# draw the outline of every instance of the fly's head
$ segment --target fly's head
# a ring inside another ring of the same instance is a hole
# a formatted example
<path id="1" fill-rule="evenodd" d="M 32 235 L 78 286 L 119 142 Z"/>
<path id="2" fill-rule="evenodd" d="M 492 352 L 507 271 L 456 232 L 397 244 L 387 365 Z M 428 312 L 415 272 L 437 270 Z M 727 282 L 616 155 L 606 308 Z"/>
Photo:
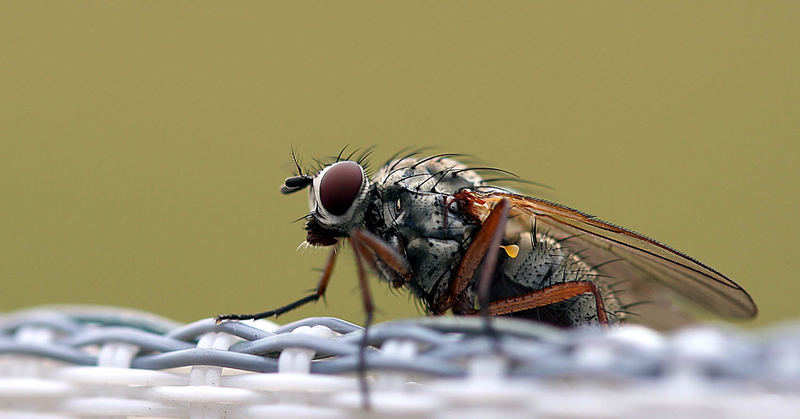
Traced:
<path id="1" fill-rule="evenodd" d="M 325 167 L 314 176 L 302 175 L 287 178 L 280 190 L 285 194 L 292 193 L 309 186 L 309 205 L 310 211 L 306 224 L 307 236 L 306 240 L 309 244 L 317 246 L 329 246 L 337 243 L 338 238 L 346 237 L 351 229 L 362 222 L 366 212 L 369 187 L 369 180 L 362 166 L 352 161 L 340 161 Z"/>

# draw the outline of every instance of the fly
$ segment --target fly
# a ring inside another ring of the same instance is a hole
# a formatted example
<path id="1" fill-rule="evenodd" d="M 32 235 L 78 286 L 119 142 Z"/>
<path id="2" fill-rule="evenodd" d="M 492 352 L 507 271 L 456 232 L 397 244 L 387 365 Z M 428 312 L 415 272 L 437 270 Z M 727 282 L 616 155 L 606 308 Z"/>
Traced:
<path id="1" fill-rule="evenodd" d="M 314 293 L 281 308 L 257 314 L 219 316 L 219 320 L 265 318 L 281 314 L 322 297 L 330 280 L 340 243 L 348 238 L 354 250 L 368 323 L 373 309 L 365 276 L 367 267 L 392 286 L 408 288 L 429 314 L 484 315 L 520 317 L 560 326 L 617 323 L 631 321 L 666 328 L 686 321 L 673 302 L 683 299 L 720 316 L 747 319 L 758 314 L 754 301 L 742 287 L 711 267 L 660 242 L 557 203 L 517 194 L 492 184 L 495 180 L 482 178 L 481 171 L 498 169 L 468 167 L 454 159 L 455 154 L 442 154 L 421 158 L 415 152 L 390 160 L 371 177 L 364 162 L 369 153 L 354 161 L 341 155 L 314 174 L 304 174 L 293 153 L 298 175 L 287 178 L 280 191 L 287 195 L 309 187 L 309 213 L 305 218 L 306 242 L 312 246 L 333 247 Z"/>

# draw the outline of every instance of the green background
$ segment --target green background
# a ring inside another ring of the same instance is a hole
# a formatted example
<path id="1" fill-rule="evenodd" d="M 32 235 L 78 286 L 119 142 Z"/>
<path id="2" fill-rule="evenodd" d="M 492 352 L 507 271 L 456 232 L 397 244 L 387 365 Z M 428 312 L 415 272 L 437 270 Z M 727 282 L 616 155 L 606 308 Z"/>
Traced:
<path id="1" fill-rule="evenodd" d="M 290 222 L 308 211 L 305 195 L 281 196 L 277 187 L 293 171 L 287 154 L 293 145 L 305 160 L 335 154 L 344 145 L 377 145 L 376 164 L 406 145 L 435 146 L 437 151 L 471 153 L 492 164 L 557 188 L 541 195 L 662 240 L 724 272 L 750 291 L 762 310 L 757 325 L 799 317 L 798 244 L 798 145 L 800 130 L 800 2 L 358 2 L 2 2 L 0 16 L 0 312 L 56 301 L 131 306 L 186 321 L 226 312 L 247 312 L 273 308 L 314 288 L 326 251 L 296 251 L 304 236 L 301 225 Z M 326 302 L 288 314 L 281 322 L 313 315 L 335 315 L 359 322 L 362 318 L 350 252 L 339 263 Z M 373 280 L 381 320 L 418 313 L 413 302 Z"/>

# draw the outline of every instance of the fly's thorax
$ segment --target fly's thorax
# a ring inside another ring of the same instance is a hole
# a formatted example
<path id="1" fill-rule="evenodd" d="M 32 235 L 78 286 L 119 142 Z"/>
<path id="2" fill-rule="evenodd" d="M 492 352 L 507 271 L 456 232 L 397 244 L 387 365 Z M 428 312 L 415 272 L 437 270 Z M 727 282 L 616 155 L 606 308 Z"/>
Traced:
<path id="1" fill-rule="evenodd" d="M 456 271 L 464 253 L 465 247 L 463 243 L 455 240 L 416 237 L 407 243 L 405 247 L 406 254 L 414 274 L 408 284 L 410 290 L 424 302 L 429 303 L 436 301 L 448 289 L 453 276 Z"/>
<path id="2" fill-rule="evenodd" d="M 388 190 L 396 188 L 419 191 L 446 193 L 451 194 L 461 189 L 474 189 L 480 186 L 484 186 L 484 182 L 480 175 L 463 164 L 452 159 L 444 157 L 421 159 L 407 157 L 402 159 L 391 161 L 381 168 L 375 175 L 373 179 L 382 188 Z"/>
<path id="3" fill-rule="evenodd" d="M 464 218 L 457 205 L 450 205 L 452 197 L 446 194 L 421 192 L 400 188 L 393 188 L 387 191 L 374 188 L 366 224 L 367 228 L 379 234 L 407 257 L 412 270 L 412 279 L 405 285 L 419 298 L 424 302 L 434 301 L 440 290 L 442 283 L 446 287 L 455 271 L 468 244 L 475 224 Z M 381 275 L 385 279 L 391 281 L 391 275 Z"/>
<path id="4" fill-rule="evenodd" d="M 315 175 L 309 193 L 309 202 L 310 214 L 314 222 L 324 229 L 344 236 L 354 227 L 362 223 L 367 208 L 370 183 L 363 168 L 355 162 L 349 161 L 341 161 L 328 166 Z"/>
<path id="5" fill-rule="evenodd" d="M 444 194 L 407 191 L 400 196 L 394 223 L 397 232 L 406 244 L 406 253 L 414 273 L 412 281 L 417 285 L 418 294 L 426 300 L 435 300 L 447 287 L 470 242 L 470 238 L 476 225 L 464 218 L 457 205 L 451 205 L 452 197 Z M 441 284 L 446 286 L 441 290 Z"/>
<path id="6" fill-rule="evenodd" d="M 406 243 L 416 238 L 427 238 L 463 241 L 469 234 L 472 223 L 471 219 L 467 220 L 457 202 L 452 197 L 453 193 L 464 188 L 476 188 L 484 183 L 478 174 L 457 161 L 443 157 L 422 159 L 408 157 L 387 163 L 373 177 L 373 196 L 370 200 L 374 206 L 370 208 L 370 218 L 374 229 L 381 231 L 397 231 L 406 239 Z"/>
<path id="7" fill-rule="evenodd" d="M 468 237 L 472 226 L 469 221 L 465 219 L 459 208 L 450 195 L 435 193 L 423 193 L 411 191 L 407 191 L 399 194 L 393 208 L 386 208 L 384 212 L 391 212 L 394 225 L 406 236 L 411 237 L 417 236 L 427 238 L 462 241 Z"/>

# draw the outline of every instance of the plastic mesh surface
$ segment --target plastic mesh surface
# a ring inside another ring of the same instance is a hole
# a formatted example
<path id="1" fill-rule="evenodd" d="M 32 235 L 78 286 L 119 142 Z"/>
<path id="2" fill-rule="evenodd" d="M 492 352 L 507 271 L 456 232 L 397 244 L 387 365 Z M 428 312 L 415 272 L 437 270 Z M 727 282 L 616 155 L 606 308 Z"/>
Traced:
<path id="1" fill-rule="evenodd" d="M 311 318 L 281 326 L 268 321 L 215 323 L 211 318 L 183 325 L 146 313 L 114 308 L 64 306 L 15 312 L 0 318 L 0 417 L 51 418 L 94 417 L 188 417 L 198 418 L 281 417 L 428 417 L 432 418 L 499 417 L 800 417 L 800 328 L 794 327 L 748 334 L 732 329 L 697 327 L 666 335 L 638 326 L 560 330 L 529 322 L 495 318 L 496 338 L 484 335 L 480 318 L 420 318 L 381 323 L 370 329 L 367 358 L 370 412 L 363 411 L 357 376 L 359 346 L 363 331 L 359 326 L 334 318 Z"/>

